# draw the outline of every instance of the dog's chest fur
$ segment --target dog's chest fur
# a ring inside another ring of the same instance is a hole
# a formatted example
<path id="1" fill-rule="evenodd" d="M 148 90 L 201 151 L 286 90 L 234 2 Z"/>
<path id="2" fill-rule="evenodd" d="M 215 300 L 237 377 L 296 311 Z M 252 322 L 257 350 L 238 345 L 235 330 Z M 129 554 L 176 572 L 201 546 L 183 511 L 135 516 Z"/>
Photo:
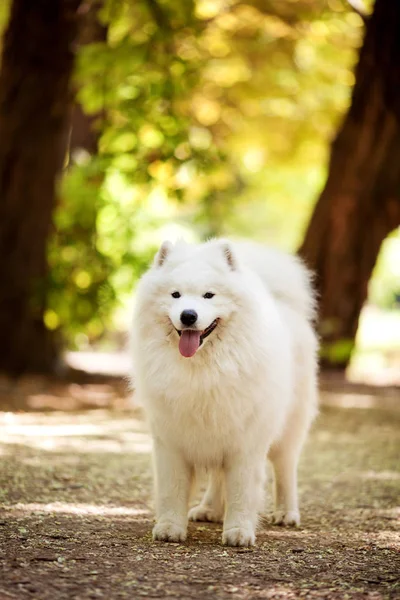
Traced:
<path id="1" fill-rule="evenodd" d="M 278 399 L 288 395 L 277 388 L 273 380 L 264 369 L 258 369 L 253 373 L 244 374 L 237 370 L 231 370 L 229 378 L 224 370 L 221 374 L 221 365 L 209 365 L 203 369 L 200 377 L 185 366 L 181 369 L 171 365 L 147 383 L 146 403 L 154 432 L 162 439 L 177 446 L 186 456 L 191 463 L 205 465 L 222 464 L 230 454 L 242 446 L 262 443 L 262 439 L 270 439 L 272 431 L 280 431 L 280 423 L 283 417 L 282 406 Z M 243 385 L 245 376 L 246 386 Z"/>

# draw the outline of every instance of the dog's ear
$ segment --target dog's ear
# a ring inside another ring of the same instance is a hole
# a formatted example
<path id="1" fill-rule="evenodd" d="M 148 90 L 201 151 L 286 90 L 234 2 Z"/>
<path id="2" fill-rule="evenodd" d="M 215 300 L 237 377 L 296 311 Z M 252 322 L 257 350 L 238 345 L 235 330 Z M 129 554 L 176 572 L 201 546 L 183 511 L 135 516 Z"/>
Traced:
<path id="1" fill-rule="evenodd" d="M 231 247 L 229 243 L 224 242 L 222 247 L 225 258 L 231 270 L 237 270 L 238 267 L 237 262 Z"/>
<path id="2" fill-rule="evenodd" d="M 164 241 L 161 246 L 155 258 L 155 266 L 159 267 L 163 265 L 166 259 L 172 248 L 172 244 L 168 241 Z"/>

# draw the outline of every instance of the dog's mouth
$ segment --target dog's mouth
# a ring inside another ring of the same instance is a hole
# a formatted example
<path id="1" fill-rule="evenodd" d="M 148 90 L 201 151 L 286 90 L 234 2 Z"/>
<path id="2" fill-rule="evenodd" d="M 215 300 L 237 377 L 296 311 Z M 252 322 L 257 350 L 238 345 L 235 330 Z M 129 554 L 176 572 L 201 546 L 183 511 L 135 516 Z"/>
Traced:
<path id="1" fill-rule="evenodd" d="M 176 330 L 180 338 L 179 343 L 179 350 L 181 355 L 188 358 L 194 356 L 194 355 L 202 344 L 204 340 L 214 331 L 218 324 L 219 320 L 217 317 L 206 329 L 202 331 L 190 329 Z"/>

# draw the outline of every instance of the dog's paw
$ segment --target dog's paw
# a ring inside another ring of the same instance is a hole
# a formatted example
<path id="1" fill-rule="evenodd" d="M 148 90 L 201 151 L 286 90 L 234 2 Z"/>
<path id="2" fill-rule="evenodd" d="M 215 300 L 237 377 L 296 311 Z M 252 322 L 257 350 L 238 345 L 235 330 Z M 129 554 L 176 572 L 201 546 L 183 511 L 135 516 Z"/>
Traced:
<path id="1" fill-rule="evenodd" d="M 169 521 L 165 521 L 163 522 L 159 522 L 154 526 L 153 531 L 153 541 L 178 542 L 182 542 L 186 540 L 187 533 L 186 528 Z"/>
<path id="2" fill-rule="evenodd" d="M 223 531 L 222 541 L 224 545 L 231 546 L 245 546 L 243 547 L 253 546 L 255 543 L 255 534 L 253 529 L 246 528 L 240 527 L 235 527 L 230 529 Z"/>
<path id="3" fill-rule="evenodd" d="M 222 514 L 217 513 L 212 507 L 205 505 L 200 504 L 190 509 L 188 514 L 189 520 L 193 521 L 214 522 L 222 522 L 223 519 Z"/>
<path id="4" fill-rule="evenodd" d="M 289 526 L 296 527 L 300 525 L 300 513 L 297 511 L 276 511 L 271 515 L 271 520 L 272 524 L 282 526 Z"/>

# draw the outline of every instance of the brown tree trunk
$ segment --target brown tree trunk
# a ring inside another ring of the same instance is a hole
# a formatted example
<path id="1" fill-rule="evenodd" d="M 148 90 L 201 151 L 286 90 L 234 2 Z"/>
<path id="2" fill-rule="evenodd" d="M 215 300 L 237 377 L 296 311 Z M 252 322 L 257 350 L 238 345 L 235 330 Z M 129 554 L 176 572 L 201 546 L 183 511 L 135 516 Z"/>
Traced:
<path id="1" fill-rule="evenodd" d="M 45 296 L 47 270 L 46 249 L 55 203 L 55 187 L 57 175 L 61 168 L 65 151 L 65 124 L 70 109 L 71 97 L 69 85 L 74 60 L 73 45 L 77 32 L 79 0 L 13 0 L 9 24 L 4 39 L 0 81 L 0 327 L 2 339 L 0 346 L 0 370 L 16 374 L 26 371 L 51 371 L 58 352 L 55 340 L 44 324 Z"/>
<path id="2" fill-rule="evenodd" d="M 365 37 L 356 71 L 356 80 L 350 108 L 332 146 L 328 178 L 314 211 L 303 243 L 299 251 L 311 268 L 315 270 L 317 287 L 320 295 L 320 331 L 322 339 L 322 365 L 342 369 L 348 363 L 354 343 L 360 312 L 367 297 L 369 281 L 382 241 L 400 222 L 400 3 L 389 0 L 376 0 L 374 14 L 367 20 Z"/>

